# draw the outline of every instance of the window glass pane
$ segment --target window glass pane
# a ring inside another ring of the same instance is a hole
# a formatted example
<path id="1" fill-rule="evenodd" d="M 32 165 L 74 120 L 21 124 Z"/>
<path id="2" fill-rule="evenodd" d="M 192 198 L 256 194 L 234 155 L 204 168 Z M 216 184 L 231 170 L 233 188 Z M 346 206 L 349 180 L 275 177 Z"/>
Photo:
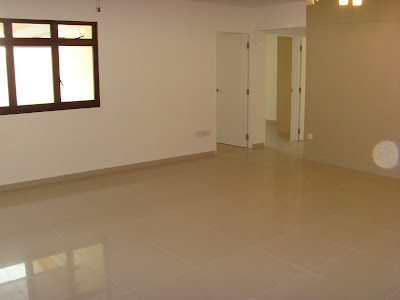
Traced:
<path id="1" fill-rule="evenodd" d="M 15 23 L 13 24 L 12 25 L 13 33 L 13 37 L 16 38 L 49 38 L 51 37 L 50 30 L 50 24 L 37 24 L 19 23 Z"/>
<path id="2" fill-rule="evenodd" d="M 54 102 L 53 74 L 52 65 L 52 56 L 51 47 L 14 47 L 15 72 L 17 95 L 17 105 L 26 105 L 50 103 Z"/>
<path id="3" fill-rule="evenodd" d="M 92 26 L 84 25 L 58 25 L 58 34 L 59 38 L 74 39 L 92 39 Z"/>
<path id="4" fill-rule="evenodd" d="M 0 23 L 0 38 L 4 38 L 5 37 L 4 34 L 4 27 L 3 23 Z"/>
<path id="5" fill-rule="evenodd" d="M 61 92 L 61 102 L 86 101 L 94 100 L 94 80 L 93 57 L 93 48 L 90 46 L 61 46 L 59 49 L 60 75 L 61 83 L 60 82 Z"/>
<path id="6" fill-rule="evenodd" d="M 6 58 L 6 51 L 5 47 L 0 47 L 0 107 L 5 107 L 9 106 L 9 100 L 8 81 L 7 71 Z"/>

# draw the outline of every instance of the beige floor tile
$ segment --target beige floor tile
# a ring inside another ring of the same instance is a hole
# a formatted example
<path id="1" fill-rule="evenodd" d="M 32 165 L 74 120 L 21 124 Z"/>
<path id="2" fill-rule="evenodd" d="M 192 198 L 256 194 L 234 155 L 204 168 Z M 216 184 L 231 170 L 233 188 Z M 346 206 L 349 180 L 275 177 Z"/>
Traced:
<path id="1" fill-rule="evenodd" d="M 226 223 L 216 229 L 221 232 L 227 236 L 233 236 L 243 241 L 248 245 L 257 244 L 261 243 L 266 242 L 292 230 L 292 228 L 285 222 L 278 222 L 271 220 L 271 218 L 266 217 L 261 214 L 256 213 L 250 214 L 243 215 L 232 222 Z"/>
<path id="2" fill-rule="evenodd" d="M 384 300 L 400 300 L 400 289 L 398 290 L 391 295 Z"/>
<path id="3" fill-rule="evenodd" d="M 204 231 L 199 231 L 190 236 L 176 238 L 162 241 L 158 245 L 162 248 L 172 253 L 192 265 L 197 266 L 202 266 L 212 261 L 225 257 L 234 252 L 245 249 L 249 245 L 239 239 L 234 235 L 229 235 L 218 232 L 214 230 L 202 230 Z"/>
<path id="4" fill-rule="evenodd" d="M 223 299 L 238 300 L 248 300 L 247 292 L 244 288 L 232 287 L 229 282 L 222 281 L 204 272 L 197 270 L 185 273 L 178 277 L 142 288 L 132 291 L 132 294 L 139 299 L 146 300 L 173 299 L 176 300 L 198 299 L 217 300 Z"/>
<path id="5" fill-rule="evenodd" d="M 0 192 L 0 299 L 54 299 L 73 298 L 75 291 L 98 291 L 96 295 L 86 295 L 88 299 L 110 299 L 125 300 L 148 299 L 245 299 L 258 296 L 262 299 L 301 299 L 346 300 L 399 299 L 400 276 L 399 272 L 400 204 L 400 184 L 397 180 L 302 160 L 301 155 L 301 144 L 284 141 L 270 135 L 266 149 L 243 149 L 218 144 L 218 153 L 215 157 L 191 160 L 6 192 Z M 27 281 L 18 265 L 25 264 L 31 283 L 31 263 L 39 273 L 34 277 L 35 289 Z M 17 281 L 1 280 L 6 268 L 15 266 L 17 270 L 14 276 L 23 276 Z M 58 258 L 64 255 L 67 259 L 64 266 Z M 323 277 L 304 272 L 307 268 Z M 349 247 L 361 250 L 346 253 Z"/>
<path id="6" fill-rule="evenodd" d="M 367 222 L 363 223 L 358 223 L 334 216 L 330 216 L 318 221 L 317 221 L 306 227 L 301 229 L 305 231 L 320 237 L 324 238 L 351 248 L 355 248 L 366 242 L 375 238 L 385 231 L 385 227 L 381 226 L 376 227 L 375 224 L 371 224 Z"/>
<path id="7" fill-rule="evenodd" d="M 363 299 L 367 300 L 369 299 L 368 295 L 365 295 L 356 291 L 347 289 L 335 283 L 314 274 L 305 274 L 287 282 L 253 299 L 258 300 L 330 300 L 350 300 Z"/>
<path id="8" fill-rule="evenodd" d="M 221 286 L 228 286 L 239 295 L 253 297 L 272 288 L 280 283 L 284 282 L 305 272 L 304 271 L 281 260 L 275 258 L 265 253 L 259 249 L 252 248 L 245 251 L 231 255 L 220 260 L 209 264 L 201 269 L 216 278 L 216 282 Z"/>
<path id="9" fill-rule="evenodd" d="M 361 246 L 358 250 L 370 255 L 376 256 L 393 262 L 400 266 L 400 235 L 388 232 L 381 236 L 376 238 Z"/>
<path id="10" fill-rule="evenodd" d="M 124 221 L 125 230 L 128 230 L 131 234 L 138 239 L 142 238 L 142 240 L 149 241 L 155 243 L 160 243 L 172 240 L 189 238 L 198 234 L 200 234 L 205 230 L 209 230 L 208 226 L 190 218 L 175 212 L 170 212 L 158 215 L 147 218 L 139 222 L 128 220 Z"/>
<path id="11" fill-rule="evenodd" d="M 400 287 L 400 269 L 395 265 L 387 261 L 356 251 L 351 252 L 316 268 L 313 272 L 335 282 L 342 284 L 351 289 L 361 291 L 373 299 L 383 299 L 391 294 Z"/>
<path id="12" fill-rule="evenodd" d="M 125 241 L 114 244 L 110 243 L 105 253 L 106 265 L 108 275 L 122 290 L 127 291 L 136 289 L 151 283 L 161 281 L 180 274 L 192 269 L 192 266 L 174 255 L 156 246 L 150 245 L 138 244 L 134 241 L 130 241 L 128 237 Z"/>
<path id="13" fill-rule="evenodd" d="M 395 226 L 397 227 L 394 227 L 388 230 L 389 231 L 396 234 L 400 235 L 400 226 Z"/>
<path id="14" fill-rule="evenodd" d="M 268 253 L 274 256 L 306 269 L 311 269 L 338 256 L 342 255 L 350 250 L 350 249 L 327 240 L 301 231 L 295 231 L 279 237 L 266 244 L 261 248 Z"/>
<path id="15" fill-rule="evenodd" d="M 389 210 L 383 207 L 379 206 L 375 204 L 371 205 L 366 204 L 362 205 L 361 204 L 353 207 L 349 209 L 346 209 L 336 213 L 335 215 L 361 225 L 368 224 L 373 225 L 377 228 L 389 229 L 396 226 L 400 225 L 400 213 Z"/>

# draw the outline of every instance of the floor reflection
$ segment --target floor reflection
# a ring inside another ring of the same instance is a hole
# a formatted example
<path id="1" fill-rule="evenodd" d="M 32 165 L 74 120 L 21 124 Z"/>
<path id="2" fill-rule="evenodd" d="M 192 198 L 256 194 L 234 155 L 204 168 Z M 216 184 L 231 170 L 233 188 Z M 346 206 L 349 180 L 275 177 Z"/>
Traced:
<path id="1" fill-rule="evenodd" d="M 107 288 L 108 285 L 105 265 L 104 243 L 102 242 L 86 246 L 82 246 L 72 249 L 64 249 L 56 253 L 34 259 L 27 259 L 16 264 L 0 269 L 0 295 L 2 295 L 2 299 L 27 299 L 31 300 L 36 299 L 42 300 L 69 299 L 109 299 Z"/>
<path id="2" fill-rule="evenodd" d="M 400 184 L 397 180 L 302 160 L 287 147 L 248 149 L 219 145 L 217 157 L 198 159 L 0 193 L 0 300 L 124 300 L 253 299 L 257 300 L 342 299 L 400 299 Z"/>

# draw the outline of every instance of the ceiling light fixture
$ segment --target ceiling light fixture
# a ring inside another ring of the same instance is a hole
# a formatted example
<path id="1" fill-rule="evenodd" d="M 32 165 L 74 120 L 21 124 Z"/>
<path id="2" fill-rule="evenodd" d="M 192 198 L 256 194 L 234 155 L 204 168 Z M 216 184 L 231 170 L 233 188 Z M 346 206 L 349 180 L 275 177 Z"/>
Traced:
<path id="1" fill-rule="evenodd" d="M 352 0 L 352 5 L 355 6 L 361 6 L 363 4 L 363 0 Z M 339 5 L 342 6 L 348 6 L 349 4 L 349 0 L 339 0 Z M 318 2 L 320 1 L 318 0 L 305 0 L 307 6 L 308 5 L 313 5 Z"/>
<path id="2" fill-rule="evenodd" d="M 313 5 L 320 0 L 306 0 L 306 5 Z"/>

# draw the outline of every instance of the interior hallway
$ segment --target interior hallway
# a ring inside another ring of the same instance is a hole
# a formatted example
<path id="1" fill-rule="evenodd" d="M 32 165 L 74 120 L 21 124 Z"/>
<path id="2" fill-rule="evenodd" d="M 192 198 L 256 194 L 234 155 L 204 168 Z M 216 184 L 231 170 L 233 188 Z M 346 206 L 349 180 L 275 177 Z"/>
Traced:
<path id="1" fill-rule="evenodd" d="M 0 299 L 7 299 L 213 299 L 255 299 L 260 300 L 343 299 L 400 299 L 400 182 L 397 180 L 302 160 L 286 151 L 291 147 L 268 147 L 264 149 L 250 150 L 220 145 L 216 157 L 200 159 L 0 193 Z"/>
<path id="2" fill-rule="evenodd" d="M 271 148 L 286 153 L 291 154 L 299 158 L 301 158 L 303 154 L 304 141 L 294 142 L 290 141 L 290 139 L 278 136 L 276 126 L 276 122 L 266 120 L 266 130 L 265 145 L 267 148 Z"/>

